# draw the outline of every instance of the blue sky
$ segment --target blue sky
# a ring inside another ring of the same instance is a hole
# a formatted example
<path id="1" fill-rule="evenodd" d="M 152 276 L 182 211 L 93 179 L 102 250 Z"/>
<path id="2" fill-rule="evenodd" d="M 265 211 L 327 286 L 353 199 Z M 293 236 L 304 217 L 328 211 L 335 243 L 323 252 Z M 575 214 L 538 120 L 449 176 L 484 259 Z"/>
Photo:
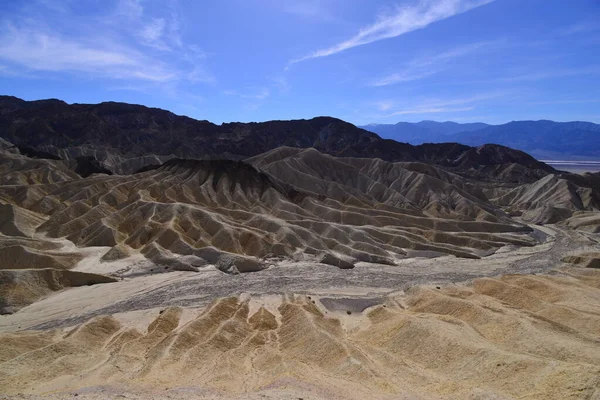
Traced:
<path id="1" fill-rule="evenodd" d="M 596 0 L 168 0 L 51 0 L 1 1 L 0 6 L 0 92 L 28 99 L 59 98 L 71 103 L 94 103 L 109 100 L 143 104 L 214 122 L 307 118 L 326 114 L 358 124 L 426 120 L 500 123 L 523 119 L 584 120 L 600 123 L 600 2 Z"/>

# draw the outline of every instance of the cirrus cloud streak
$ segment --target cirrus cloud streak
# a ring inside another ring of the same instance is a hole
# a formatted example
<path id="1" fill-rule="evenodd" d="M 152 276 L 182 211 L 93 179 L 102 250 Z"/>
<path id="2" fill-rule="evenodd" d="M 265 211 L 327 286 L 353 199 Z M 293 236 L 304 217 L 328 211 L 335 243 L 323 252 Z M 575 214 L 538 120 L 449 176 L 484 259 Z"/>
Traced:
<path id="1" fill-rule="evenodd" d="M 349 39 L 335 45 L 315 51 L 303 57 L 289 61 L 288 67 L 293 64 L 311 59 L 330 56 L 349 49 L 382 40 L 392 38 L 420 29 L 424 28 L 433 23 L 490 3 L 496 0 L 427 0 L 408 7 L 398 7 L 394 13 L 380 17 L 374 24 L 364 27 L 354 36 Z"/>

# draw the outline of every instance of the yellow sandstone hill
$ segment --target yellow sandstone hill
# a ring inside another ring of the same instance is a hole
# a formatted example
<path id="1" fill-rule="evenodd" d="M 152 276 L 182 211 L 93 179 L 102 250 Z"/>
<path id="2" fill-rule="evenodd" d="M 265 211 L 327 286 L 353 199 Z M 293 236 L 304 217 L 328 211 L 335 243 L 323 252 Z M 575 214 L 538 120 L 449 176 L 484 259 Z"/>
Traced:
<path id="1" fill-rule="evenodd" d="M 590 399 L 600 396 L 600 271 L 571 268 L 563 270 L 560 276 L 507 276 L 474 280 L 471 285 L 418 286 L 401 295 L 386 297 L 380 304 L 361 309 L 360 302 L 347 298 L 338 299 L 331 307 L 330 299 L 304 295 L 237 297 L 216 300 L 199 311 L 187 311 L 178 307 L 157 308 L 144 315 L 142 323 L 127 315 L 98 316 L 74 327 L 37 331 L 7 332 L 0 334 L 0 385 L 5 393 L 55 394 L 55 398 L 69 398 L 79 392 L 83 398 L 102 398 L 118 387 L 125 392 L 145 389 L 147 398 L 233 398 L 243 393 L 271 398 L 291 398 L 295 393 L 304 398 L 383 398 L 453 399 L 457 398 Z"/>

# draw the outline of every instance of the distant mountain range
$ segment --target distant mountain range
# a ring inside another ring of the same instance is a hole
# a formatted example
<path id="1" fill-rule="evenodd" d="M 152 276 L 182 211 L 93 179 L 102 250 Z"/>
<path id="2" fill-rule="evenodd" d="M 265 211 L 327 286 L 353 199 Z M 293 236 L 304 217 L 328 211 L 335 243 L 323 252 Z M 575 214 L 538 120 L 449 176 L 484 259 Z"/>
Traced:
<path id="1" fill-rule="evenodd" d="M 382 137 L 412 144 L 447 142 L 452 135 L 464 132 L 469 132 L 481 130 L 491 125 L 483 123 L 468 123 L 462 124 L 449 121 L 445 122 L 427 121 L 427 120 L 416 123 L 404 122 L 399 122 L 396 124 L 371 124 L 360 127 L 376 133 Z"/>
<path id="2" fill-rule="evenodd" d="M 416 123 L 400 122 L 396 124 L 372 124 L 361 127 L 386 138 L 415 145 L 425 143 L 454 142 L 472 146 L 477 146 L 489 143 L 499 144 L 524 151 L 539 159 L 557 159 L 568 160 L 587 159 L 600 160 L 600 125 L 587 122 L 557 122 L 546 120 L 538 121 L 515 121 L 500 125 L 490 125 L 482 123 L 467 123 L 424 121 Z"/>
<path id="3" fill-rule="evenodd" d="M 413 145 L 382 138 L 376 134 L 338 119 L 329 117 L 318 117 L 308 120 L 270 121 L 259 123 L 226 123 L 219 125 L 174 114 L 165 110 L 124 103 L 108 102 L 97 104 L 69 104 L 57 99 L 27 101 L 9 96 L 0 96 L 0 137 L 17 146 L 20 152 L 39 158 L 59 158 L 76 164 L 83 175 L 108 171 L 120 174 L 132 173 L 150 165 L 159 165 L 172 158 L 223 159 L 242 160 L 279 147 L 314 148 L 323 153 L 339 157 L 379 158 L 386 161 L 419 162 L 442 166 L 453 172 L 476 179 L 518 182 L 532 182 L 554 171 L 551 167 L 536 160 L 523 152 L 500 146 L 471 147 L 454 143 Z"/>

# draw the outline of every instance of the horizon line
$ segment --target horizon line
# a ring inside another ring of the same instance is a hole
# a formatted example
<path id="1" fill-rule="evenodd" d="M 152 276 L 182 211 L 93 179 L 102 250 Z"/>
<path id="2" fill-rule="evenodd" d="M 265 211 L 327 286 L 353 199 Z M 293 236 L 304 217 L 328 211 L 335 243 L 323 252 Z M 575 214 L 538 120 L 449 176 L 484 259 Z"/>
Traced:
<path id="1" fill-rule="evenodd" d="M 302 117 L 282 119 L 280 118 L 274 118 L 262 120 L 244 121 L 227 121 L 215 122 L 207 119 L 194 117 L 187 114 L 178 114 L 170 110 L 164 108 L 148 105 L 136 103 L 130 103 L 122 101 L 109 100 L 101 101 L 96 103 L 70 102 L 55 97 L 43 98 L 28 100 L 9 94 L 1 94 L 0 97 L 11 97 L 22 101 L 31 102 L 53 100 L 62 102 L 68 105 L 98 105 L 104 103 L 119 103 L 157 109 L 173 113 L 173 114 L 190 118 L 199 121 L 206 121 L 215 125 L 219 125 L 231 123 L 260 123 L 274 121 L 283 121 L 308 120 L 325 117 L 337 119 L 351 124 L 360 128 L 367 127 L 371 125 L 395 125 L 401 123 L 405 123 L 416 124 L 424 122 L 446 123 L 448 122 L 462 125 L 467 124 L 481 123 L 491 126 L 499 126 L 514 122 L 537 122 L 546 121 L 558 123 L 565 123 L 582 122 L 600 125 L 600 121 L 596 122 L 588 120 L 556 120 L 548 118 L 534 119 L 515 119 L 499 123 L 491 123 L 482 121 L 460 122 L 449 120 L 442 121 L 440 120 L 424 119 L 416 122 L 406 120 L 402 120 L 387 123 L 383 122 L 357 123 L 351 121 L 343 118 L 330 115 L 317 115 L 310 117 Z"/>

